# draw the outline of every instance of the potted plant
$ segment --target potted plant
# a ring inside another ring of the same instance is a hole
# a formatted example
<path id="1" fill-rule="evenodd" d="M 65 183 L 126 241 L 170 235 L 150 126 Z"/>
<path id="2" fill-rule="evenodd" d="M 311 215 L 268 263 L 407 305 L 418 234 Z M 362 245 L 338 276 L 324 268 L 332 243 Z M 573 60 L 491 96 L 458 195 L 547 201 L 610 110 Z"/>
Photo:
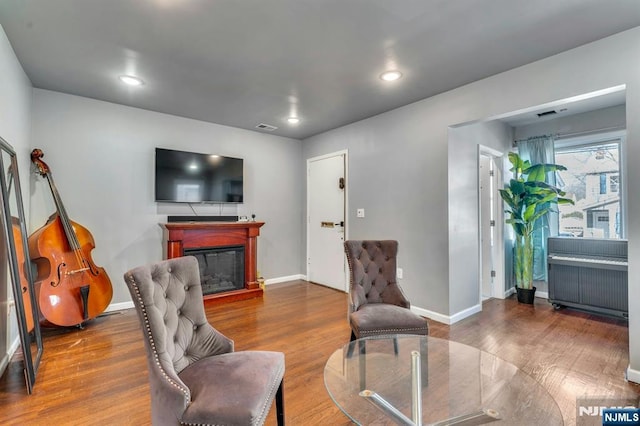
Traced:
<path id="1" fill-rule="evenodd" d="M 553 172 L 567 169 L 563 166 L 554 164 L 541 164 L 531 165 L 528 160 L 524 161 L 516 152 L 510 152 L 508 158 L 512 165 L 511 171 L 514 175 L 504 189 L 498 190 L 508 209 L 504 211 L 510 215 L 506 221 L 511 225 L 515 233 L 515 256 L 514 265 L 516 281 L 516 289 L 519 302 L 532 303 L 536 289 L 533 285 L 533 233 L 540 225 L 539 219 L 555 209 L 557 204 L 573 204 L 572 199 L 564 198 L 565 192 L 556 187 L 545 182 L 545 177 L 548 172 Z"/>

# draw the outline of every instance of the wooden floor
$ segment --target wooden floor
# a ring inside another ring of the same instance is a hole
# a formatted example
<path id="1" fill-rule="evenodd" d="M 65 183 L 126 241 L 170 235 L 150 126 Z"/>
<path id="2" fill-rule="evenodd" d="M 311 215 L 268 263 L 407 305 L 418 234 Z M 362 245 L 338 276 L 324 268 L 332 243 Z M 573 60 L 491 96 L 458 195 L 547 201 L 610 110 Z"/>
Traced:
<path id="1" fill-rule="evenodd" d="M 44 332 L 45 350 L 33 395 L 26 396 L 21 361 L 12 361 L 0 380 L 0 424 L 44 425 L 142 425 L 150 423 L 150 398 L 142 338 L 135 311 L 126 310 L 96 318 L 83 329 L 48 330 Z M 628 364 L 628 330 L 626 322 L 568 310 L 554 311 L 545 300 L 537 299 L 534 306 L 519 305 L 514 299 L 486 301 L 483 306 L 483 311 L 452 326 L 430 321 L 430 335 L 467 344 L 491 353 L 514 364 L 540 382 L 555 398 L 562 411 L 567 426 L 575 424 L 576 398 L 585 396 L 598 397 L 640 397 L 640 387 L 624 381 L 624 372 Z M 332 352 L 347 342 L 350 334 L 346 316 L 347 302 L 345 293 L 300 281 L 268 286 L 264 298 L 207 306 L 207 315 L 213 325 L 236 342 L 236 350 L 260 349 L 282 351 L 286 357 L 285 395 L 287 425 L 349 425 L 349 421 L 332 402 L 324 388 L 323 371 L 325 363 Z M 275 424 L 273 409 L 266 424 Z"/>

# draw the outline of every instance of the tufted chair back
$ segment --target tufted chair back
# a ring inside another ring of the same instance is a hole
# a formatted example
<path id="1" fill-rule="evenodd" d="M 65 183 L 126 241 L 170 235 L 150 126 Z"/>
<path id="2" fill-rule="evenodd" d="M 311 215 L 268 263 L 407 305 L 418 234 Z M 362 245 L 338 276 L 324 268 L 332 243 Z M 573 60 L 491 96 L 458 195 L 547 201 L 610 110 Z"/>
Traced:
<path id="1" fill-rule="evenodd" d="M 191 401 L 191 392 L 178 376 L 180 372 L 193 363 L 208 356 L 233 352 L 233 341 L 227 338 L 216 330 L 209 324 L 205 315 L 197 260 L 193 257 L 181 257 L 133 269 L 125 274 L 125 279 L 143 328 L 144 342 L 146 348 L 152 398 L 152 415 L 154 424 L 167 424 L 171 418 L 176 424 Z"/>
<path id="2" fill-rule="evenodd" d="M 352 240 L 344 243 L 348 263 L 350 271 L 350 312 L 356 311 L 363 305 L 371 303 L 384 303 L 409 308 L 411 303 L 405 297 L 397 283 L 396 274 L 396 259 L 398 251 L 398 243 L 394 240 L 383 240 L 379 241 L 369 240 L 360 241 Z"/>

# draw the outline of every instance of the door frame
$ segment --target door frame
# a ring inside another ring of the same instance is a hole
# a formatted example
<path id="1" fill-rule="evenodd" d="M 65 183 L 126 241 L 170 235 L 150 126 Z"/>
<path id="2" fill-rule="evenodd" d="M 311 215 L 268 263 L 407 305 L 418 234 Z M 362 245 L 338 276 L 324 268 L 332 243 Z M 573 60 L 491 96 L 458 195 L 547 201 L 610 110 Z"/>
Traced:
<path id="1" fill-rule="evenodd" d="M 306 280 L 310 276 L 309 271 L 310 236 L 310 203 L 312 195 L 309 186 L 309 177 L 311 163 L 317 161 L 338 156 L 344 156 L 344 177 L 345 181 L 344 196 L 344 209 L 343 213 L 344 227 L 344 239 L 348 241 L 349 220 L 348 222 L 349 203 L 348 190 L 349 186 L 348 163 L 348 150 L 345 149 L 306 159 L 306 194 L 307 192 L 305 225 L 306 231 L 306 251 L 305 255 L 306 273 Z M 346 261 L 346 256 L 345 254 L 343 266 L 345 287 L 343 290 L 348 293 L 349 285 L 349 276 Z"/>
<path id="2" fill-rule="evenodd" d="M 496 224 L 495 229 L 493 253 L 493 267 L 496 272 L 491 288 L 491 293 L 490 297 L 504 299 L 505 297 L 505 284 L 506 280 L 505 259 L 504 252 L 505 248 L 504 239 L 504 214 L 502 206 L 502 202 L 498 190 L 502 183 L 501 181 L 504 173 L 503 164 L 504 153 L 492 148 L 478 144 L 477 161 L 477 173 L 478 177 L 477 192 L 477 206 L 478 236 L 477 240 L 478 248 L 478 278 L 479 303 L 482 307 L 482 267 L 483 253 L 481 240 L 482 239 L 481 195 L 480 188 L 480 166 L 481 156 L 486 156 L 491 158 L 495 166 L 497 172 L 496 181 L 496 186 L 493 192 Z"/>

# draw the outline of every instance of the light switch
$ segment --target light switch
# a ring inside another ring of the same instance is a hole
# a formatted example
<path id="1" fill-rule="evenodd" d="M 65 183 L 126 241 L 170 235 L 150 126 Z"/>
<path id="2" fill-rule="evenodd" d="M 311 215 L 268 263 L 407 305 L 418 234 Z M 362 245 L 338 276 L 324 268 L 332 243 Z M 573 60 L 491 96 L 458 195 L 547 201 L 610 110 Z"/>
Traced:
<path id="1" fill-rule="evenodd" d="M 396 274 L 398 279 L 402 279 L 403 277 L 403 269 L 401 268 L 397 268 L 397 274 Z"/>
<path id="2" fill-rule="evenodd" d="M 363 208 L 359 208 L 358 210 L 357 208 L 357 217 L 360 218 L 364 218 L 365 216 L 365 210 Z"/>

